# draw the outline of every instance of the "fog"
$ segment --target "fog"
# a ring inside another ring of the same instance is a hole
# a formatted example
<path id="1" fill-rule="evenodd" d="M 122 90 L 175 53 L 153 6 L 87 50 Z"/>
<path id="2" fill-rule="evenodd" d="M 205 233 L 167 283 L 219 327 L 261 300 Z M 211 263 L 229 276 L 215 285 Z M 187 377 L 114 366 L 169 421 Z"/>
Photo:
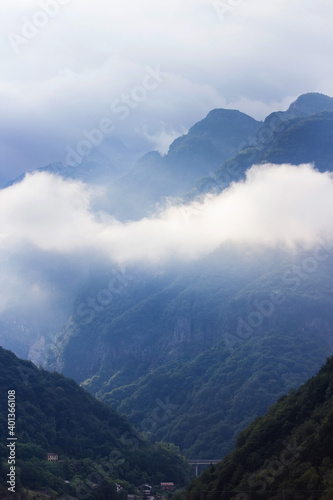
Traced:
<path id="1" fill-rule="evenodd" d="M 143 270 L 151 276 L 168 270 L 171 266 L 196 265 L 219 249 L 229 262 L 233 249 L 237 259 L 243 252 L 253 257 L 271 249 L 295 254 L 300 250 L 309 250 L 319 244 L 322 238 L 330 245 L 333 240 L 333 178 L 331 173 L 320 173 L 311 165 L 266 165 L 253 166 L 247 173 L 245 181 L 235 183 L 218 195 L 207 195 L 203 200 L 184 205 L 170 203 L 152 216 L 136 221 L 120 222 L 109 213 L 92 209 L 105 194 L 103 188 L 63 179 L 45 172 L 26 175 L 23 181 L 0 191 L 0 323 L 2 334 L 2 343 L 24 357 L 32 357 L 38 360 L 39 352 L 69 317 L 78 295 L 82 294 L 88 281 L 94 276 L 106 276 L 113 270 Z"/>
<path id="2" fill-rule="evenodd" d="M 48 255 L 73 257 L 85 260 L 102 259 L 123 265 L 137 263 L 163 264 L 175 260 L 195 260 L 207 255 L 226 243 L 273 247 L 278 246 L 294 249 L 299 245 L 308 247 L 315 245 L 320 235 L 332 233 L 333 191 L 333 179 L 331 173 L 320 173 L 311 165 L 266 165 L 254 166 L 247 172 L 246 181 L 235 183 L 218 195 L 207 195 L 203 200 L 184 205 L 172 205 L 150 217 L 146 217 L 138 221 L 120 222 L 107 213 L 93 211 L 92 206 L 103 193 L 103 188 L 92 188 L 80 182 L 66 180 L 48 173 L 28 174 L 23 181 L 0 192 L 1 255 L 11 260 L 12 255 L 25 255 L 25 246 Z"/>

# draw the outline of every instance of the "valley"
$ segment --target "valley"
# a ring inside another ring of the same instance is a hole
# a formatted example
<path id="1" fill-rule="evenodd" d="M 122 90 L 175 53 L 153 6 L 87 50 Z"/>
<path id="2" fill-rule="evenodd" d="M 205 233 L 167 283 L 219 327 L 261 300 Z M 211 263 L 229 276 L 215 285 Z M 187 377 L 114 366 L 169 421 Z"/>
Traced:
<path id="1" fill-rule="evenodd" d="M 21 498 L 30 498 L 24 489 L 52 488 L 51 497 L 60 494 L 74 499 L 81 482 L 91 498 L 105 498 L 108 491 L 114 499 L 123 500 L 136 493 L 139 484 L 171 482 L 184 489 L 195 472 L 188 463 L 225 460 L 211 467 L 174 499 L 214 499 L 227 488 L 220 498 L 248 499 L 239 495 L 250 472 L 261 478 L 261 457 L 269 458 L 268 452 L 253 451 L 253 456 L 239 449 L 254 434 L 265 440 L 265 423 L 275 411 L 286 415 L 304 389 L 296 390 L 317 373 L 333 350 L 333 243 L 330 228 L 329 195 L 332 167 L 333 98 L 310 92 L 298 98 L 287 111 L 275 112 L 262 123 L 238 111 L 215 109 L 172 143 L 166 156 L 149 151 L 124 174 L 103 161 L 96 150 L 85 158 L 78 168 L 53 164 L 15 179 L 3 190 L 14 193 L 37 180 L 73 196 L 75 207 L 73 218 L 78 232 L 64 243 L 50 232 L 50 239 L 27 242 L 24 260 L 29 264 L 36 297 L 27 295 L 26 308 L 17 309 L 14 300 L 0 317 L 2 346 L 34 362 L 35 366 L 1 350 L 4 389 L 14 369 L 14 385 L 21 403 L 19 459 Z M 103 475 L 97 490 L 83 477 L 95 475 L 112 451 L 116 449 L 111 474 Z M 64 457 L 61 464 L 44 464 L 47 451 Z M 323 208 L 311 209 L 316 191 L 323 192 Z M 274 189 L 282 211 L 272 220 L 269 212 L 275 210 Z M 327 484 L 323 474 L 318 473 L 312 484 Z M 10 268 L 18 257 L 18 253 L 5 260 Z M 315 465 L 319 468 L 329 454 L 320 455 Z M 323 419 L 303 426 L 326 426 Z M 284 197 L 284 177 L 292 186 Z M 261 225 L 251 225 L 252 210 Z M 262 184 L 270 189 L 261 201 Z M 277 433 L 275 449 L 280 453 L 281 444 Z M 279 488 L 289 488 L 285 475 Z M 249 201 L 243 208 L 239 193 Z M 304 475 L 315 477 L 304 465 Z M 327 368 L 321 370 L 328 385 Z M 80 226 L 89 228 L 83 237 Z"/>

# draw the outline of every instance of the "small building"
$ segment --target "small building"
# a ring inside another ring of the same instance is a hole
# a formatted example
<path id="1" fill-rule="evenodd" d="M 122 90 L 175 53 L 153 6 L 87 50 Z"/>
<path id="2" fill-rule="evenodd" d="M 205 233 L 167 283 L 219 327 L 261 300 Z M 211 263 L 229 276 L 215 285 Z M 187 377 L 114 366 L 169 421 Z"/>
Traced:
<path id="1" fill-rule="evenodd" d="M 161 482 L 160 485 L 160 489 L 163 491 L 173 491 L 175 487 L 174 483 L 172 482 Z"/>
<path id="2" fill-rule="evenodd" d="M 144 492 L 149 495 L 151 494 L 153 488 L 151 488 L 153 487 L 147 484 L 143 484 L 138 487 L 138 489 Z"/>
<path id="3" fill-rule="evenodd" d="M 50 461 L 58 461 L 58 455 L 54 453 L 47 453 L 47 460 Z"/>

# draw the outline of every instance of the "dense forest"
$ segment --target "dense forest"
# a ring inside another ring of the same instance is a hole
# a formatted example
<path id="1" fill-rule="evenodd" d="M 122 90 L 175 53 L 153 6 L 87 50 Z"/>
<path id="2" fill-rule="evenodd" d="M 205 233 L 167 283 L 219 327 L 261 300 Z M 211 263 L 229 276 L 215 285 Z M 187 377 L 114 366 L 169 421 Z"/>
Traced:
<path id="1" fill-rule="evenodd" d="M 296 391 L 292 391 L 279 399 L 277 403 L 270 408 L 265 416 L 258 418 L 239 434 L 234 450 L 221 462 L 215 466 L 211 465 L 202 475 L 191 483 L 184 496 L 187 500 L 278 500 L 330 500 L 333 496 L 333 357 L 331 357 L 316 375 Z"/>
<path id="2" fill-rule="evenodd" d="M 78 315 L 59 335 L 52 351 L 52 367 L 76 379 L 93 393 L 124 414 L 153 440 L 174 442 L 188 458 L 221 458 L 233 448 L 236 435 L 256 417 L 265 413 L 270 405 L 291 388 L 297 388 L 319 369 L 331 348 L 333 258 L 319 263 L 316 272 L 307 273 L 304 280 L 283 282 L 283 277 L 295 267 L 301 266 L 312 254 L 300 254 L 293 258 L 282 255 L 264 256 L 260 254 L 252 259 L 233 254 L 239 269 L 225 253 L 220 252 L 196 269 L 183 267 L 182 274 L 156 276 L 155 280 L 142 277 L 131 280 L 103 311 L 96 313 L 93 321 L 85 325 Z M 249 328 L 248 319 L 257 314 L 261 304 L 267 304 L 269 296 L 281 301 L 277 307 L 271 303 L 260 324 Z M 151 424 L 150 420 L 156 411 L 158 399 L 171 404 L 170 411 L 158 425 Z"/>
<path id="3" fill-rule="evenodd" d="M 16 413 L 16 488 L 17 498 L 23 500 L 30 498 L 28 490 L 41 492 L 40 498 L 56 498 L 66 494 L 74 498 L 127 500 L 127 493 L 136 493 L 139 485 L 146 483 L 156 486 L 162 481 L 171 481 L 178 485 L 183 485 L 188 481 L 191 469 L 174 446 L 163 443 L 152 444 L 129 424 L 125 417 L 120 415 L 108 406 L 97 400 L 73 381 L 57 373 L 51 373 L 37 368 L 30 362 L 20 360 L 12 353 L 0 348 L 0 390 L 1 394 L 0 409 L 0 467 L 1 473 L 0 498 L 6 498 L 7 488 L 5 475 L 9 472 L 7 441 L 8 434 L 7 405 L 8 391 L 15 391 Z M 47 453 L 57 454 L 60 460 L 52 462 L 47 461 Z M 11 494 L 10 498 L 16 498 Z"/>

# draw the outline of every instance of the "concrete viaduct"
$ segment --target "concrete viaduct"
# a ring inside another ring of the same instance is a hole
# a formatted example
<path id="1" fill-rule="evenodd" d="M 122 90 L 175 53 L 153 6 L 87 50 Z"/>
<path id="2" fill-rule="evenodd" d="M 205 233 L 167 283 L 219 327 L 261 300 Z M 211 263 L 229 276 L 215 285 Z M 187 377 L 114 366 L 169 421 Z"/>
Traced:
<path id="1" fill-rule="evenodd" d="M 205 459 L 197 460 L 191 460 L 191 459 L 187 461 L 191 465 L 195 466 L 196 473 L 196 477 L 198 477 L 199 473 L 198 471 L 199 467 L 199 465 L 206 465 L 215 464 L 219 463 L 222 459 L 214 460 Z"/>

